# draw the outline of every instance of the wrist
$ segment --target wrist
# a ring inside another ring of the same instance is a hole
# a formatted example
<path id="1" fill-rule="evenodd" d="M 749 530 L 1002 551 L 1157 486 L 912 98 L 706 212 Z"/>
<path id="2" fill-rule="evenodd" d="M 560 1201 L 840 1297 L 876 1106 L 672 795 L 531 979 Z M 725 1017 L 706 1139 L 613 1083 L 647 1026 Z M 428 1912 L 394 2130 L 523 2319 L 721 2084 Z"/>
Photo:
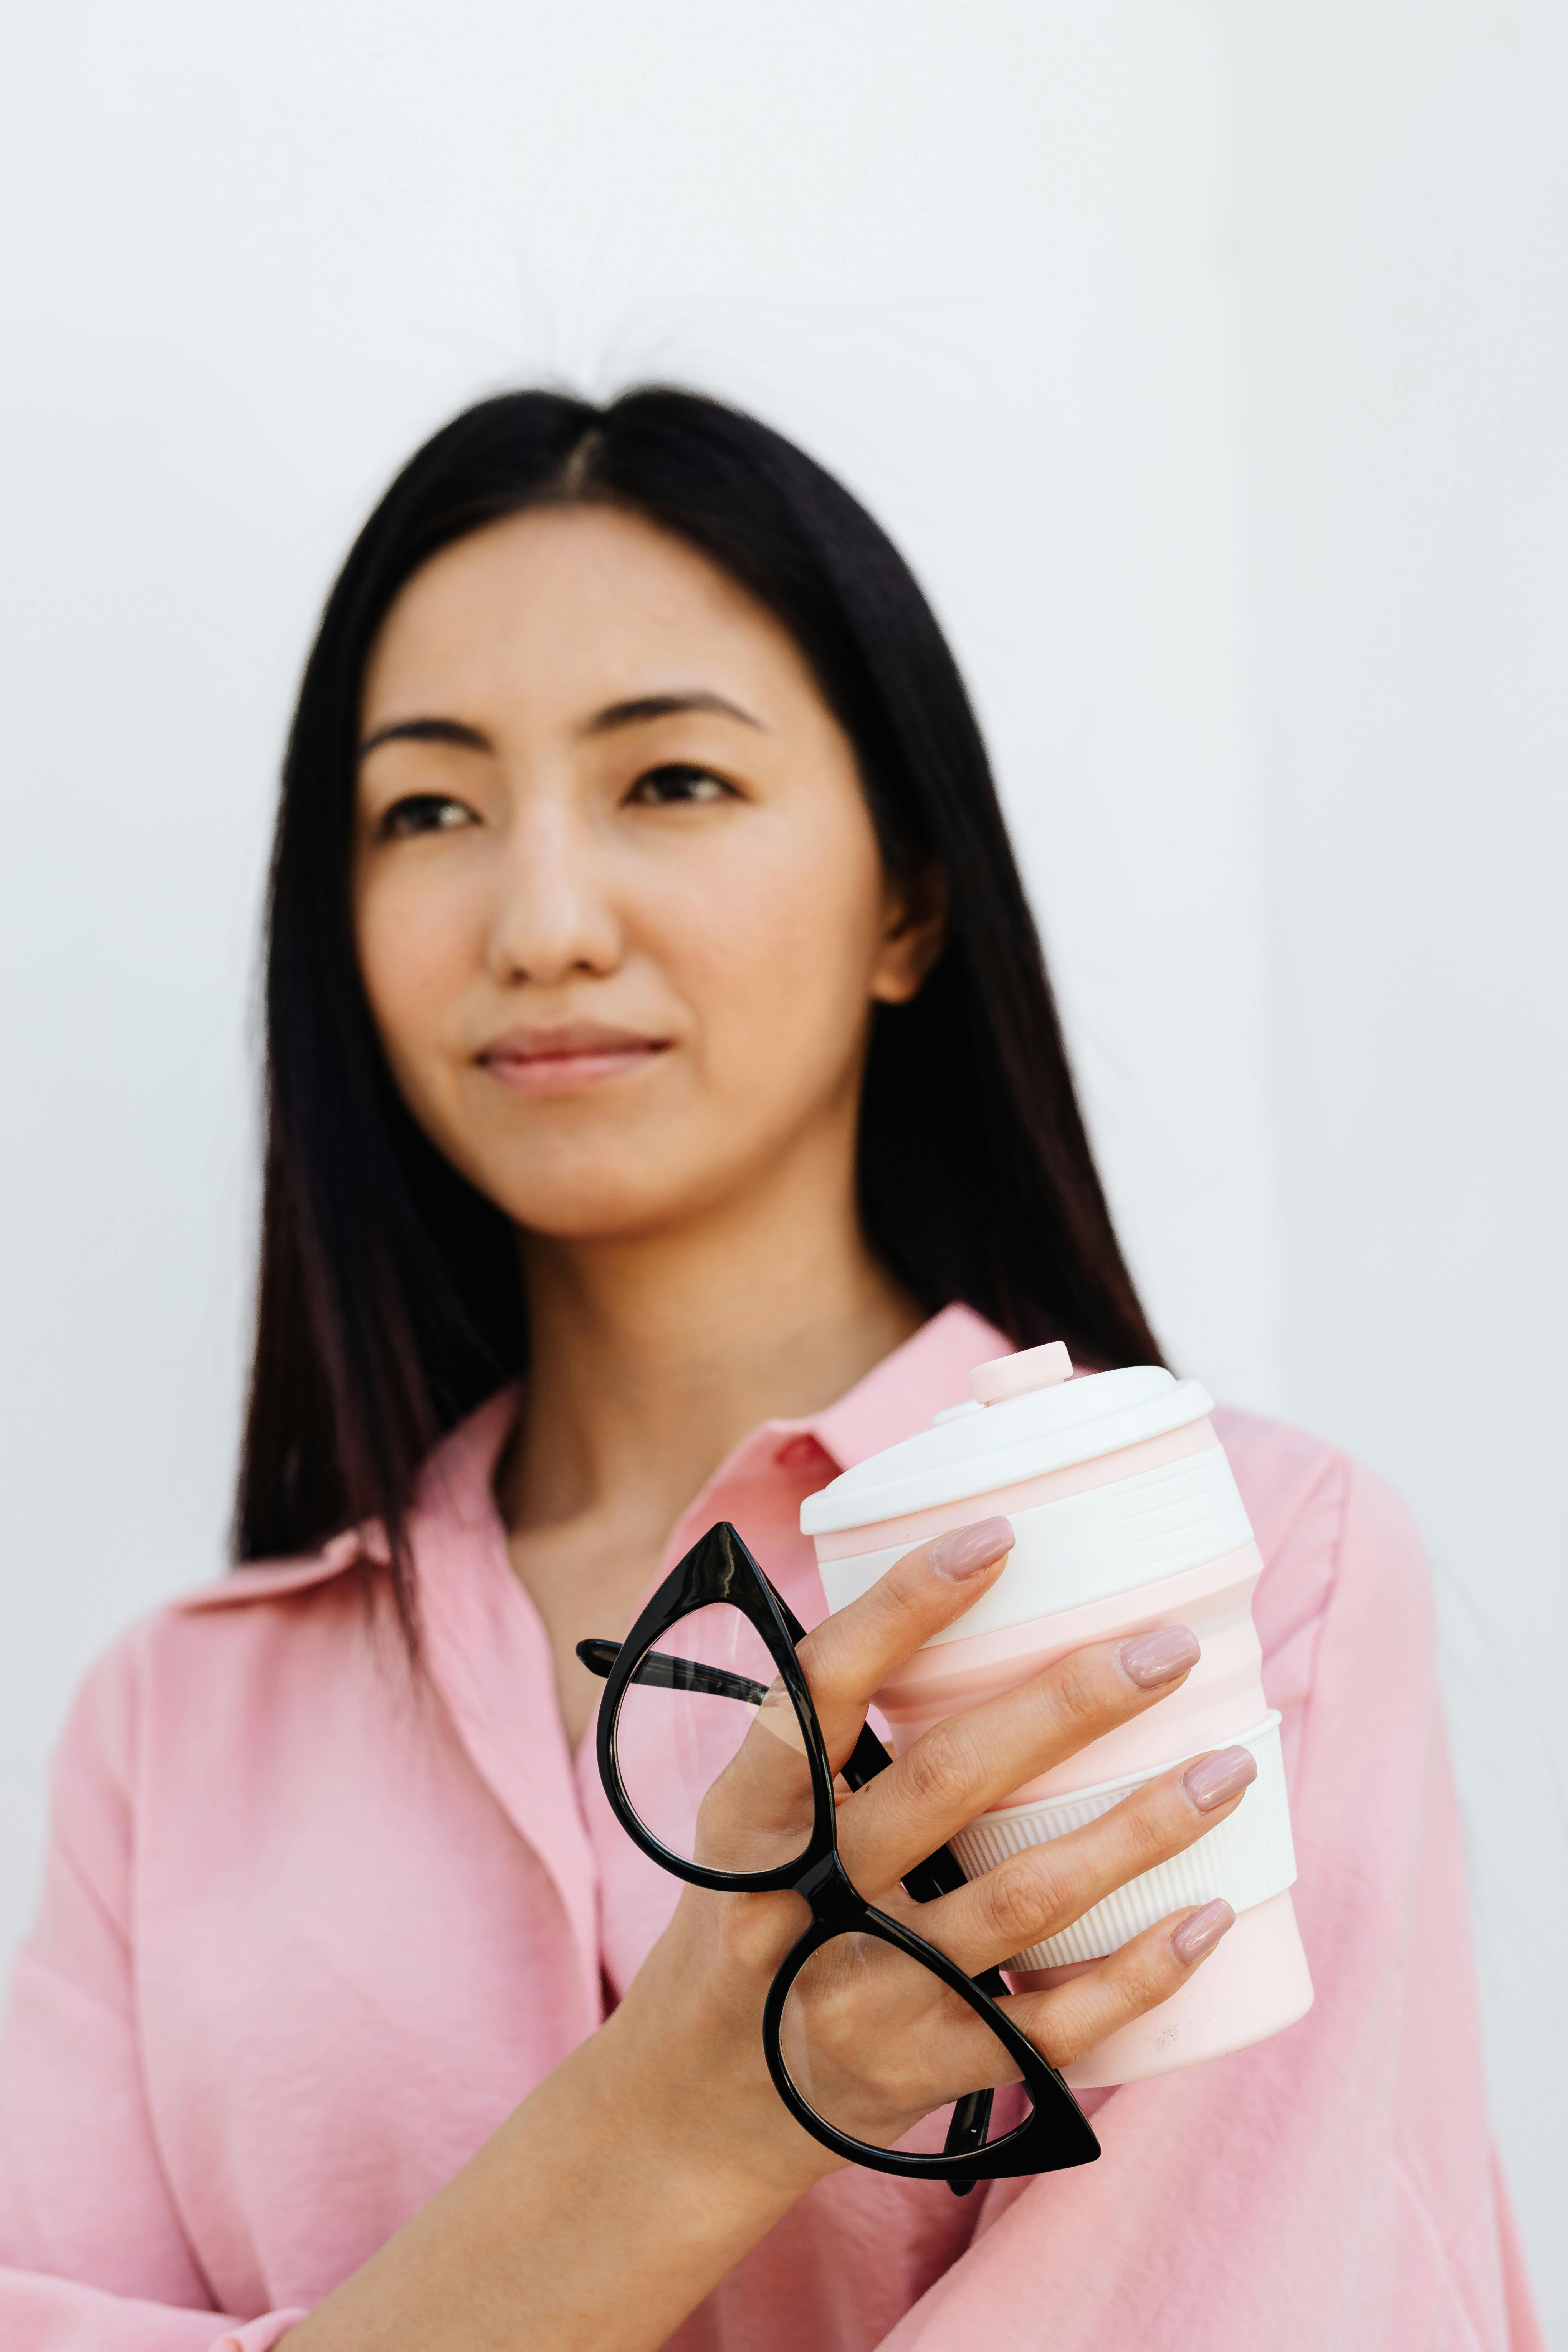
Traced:
<path id="1" fill-rule="evenodd" d="M 703 1936 L 683 1937 L 679 1917 L 591 2045 L 594 2074 L 655 2164 L 688 2178 L 739 2226 L 756 2217 L 759 2236 L 811 2187 L 844 2165 L 795 2121 L 773 2084 L 763 2051 L 762 2008 L 774 1963 L 773 1956 L 754 1986 L 742 1980 L 751 1972 L 710 1966 L 711 1940 Z"/>

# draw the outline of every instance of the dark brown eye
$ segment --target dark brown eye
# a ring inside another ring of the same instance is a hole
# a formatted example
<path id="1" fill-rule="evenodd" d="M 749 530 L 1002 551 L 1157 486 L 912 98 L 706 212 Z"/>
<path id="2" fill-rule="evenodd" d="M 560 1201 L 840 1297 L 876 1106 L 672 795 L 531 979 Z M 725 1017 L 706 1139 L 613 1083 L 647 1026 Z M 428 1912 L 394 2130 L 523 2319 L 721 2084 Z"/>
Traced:
<path id="1" fill-rule="evenodd" d="M 476 822 L 472 813 L 463 803 L 441 794 L 408 795 L 394 803 L 383 815 L 377 827 L 377 839 L 389 840 L 427 833 L 458 829 Z"/>
<path id="2" fill-rule="evenodd" d="M 627 797 L 629 803 L 643 805 L 667 805 L 678 803 L 712 802 L 733 795 L 731 788 L 712 772 L 687 763 L 667 763 L 647 771 L 637 780 Z"/>

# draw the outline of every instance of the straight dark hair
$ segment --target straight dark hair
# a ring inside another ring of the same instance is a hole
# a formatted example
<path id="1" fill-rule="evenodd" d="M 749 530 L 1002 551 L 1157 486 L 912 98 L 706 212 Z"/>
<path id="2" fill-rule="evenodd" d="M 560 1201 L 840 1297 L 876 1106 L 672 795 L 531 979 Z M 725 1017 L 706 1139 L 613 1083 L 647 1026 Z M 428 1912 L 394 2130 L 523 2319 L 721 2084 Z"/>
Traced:
<path id="1" fill-rule="evenodd" d="M 590 502 L 635 512 L 700 551 L 770 610 L 797 643 L 855 752 L 883 856 L 896 875 L 940 868 L 949 898 L 950 941 L 914 1001 L 876 1010 L 860 1121 L 859 1192 L 869 1244 L 929 1310 L 962 1299 L 1024 1346 L 1058 1337 L 1102 1367 L 1160 1360 L 1114 1233 L 1077 1101 L 1038 940 L 1010 847 L 982 740 L 954 660 L 910 572 L 882 530 L 841 484 L 773 430 L 707 397 L 651 387 L 601 406 L 544 390 L 491 398 L 452 421 L 413 457 L 366 522 L 331 592 L 308 662 L 286 754 L 270 886 L 267 967 L 266 1164 L 257 1332 L 235 1520 L 241 1561 L 306 1551 L 349 1525 L 378 1519 L 387 1531 L 405 1628 L 415 1625 L 405 1530 L 419 1465 L 437 1439 L 527 1362 L 529 1332 L 510 1222 L 441 1157 L 416 1124 L 392 1082 L 360 982 L 352 927 L 350 880 L 362 677 L 375 635 L 401 587 L 437 551 L 503 518 L 542 504 Z"/>

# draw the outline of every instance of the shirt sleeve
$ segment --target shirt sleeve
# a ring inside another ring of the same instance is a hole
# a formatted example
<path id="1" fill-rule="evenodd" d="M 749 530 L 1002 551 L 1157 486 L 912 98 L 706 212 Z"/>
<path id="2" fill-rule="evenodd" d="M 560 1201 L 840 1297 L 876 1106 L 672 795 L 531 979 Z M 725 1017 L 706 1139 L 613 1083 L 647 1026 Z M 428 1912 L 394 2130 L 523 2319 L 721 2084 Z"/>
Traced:
<path id="1" fill-rule="evenodd" d="M 1269 1568 L 1258 1594 L 1267 1690 L 1283 1712 L 1300 1877 L 1293 1895 L 1315 1987 L 1314 2008 L 1292 2029 L 1231 2058 L 1115 2090 L 1094 2115 L 1104 2156 L 1081 2170 L 991 2187 L 971 2247 L 884 2337 L 883 2352 L 952 2352 L 983 2340 L 990 2352 L 1543 2352 L 1488 2128 L 1460 1834 L 1436 1678 L 1429 1578 L 1412 1522 L 1386 1489 L 1343 1458 L 1320 1450 L 1272 1529 L 1253 1510 Z"/>
<path id="2" fill-rule="evenodd" d="M 55 1759 L 49 1844 L 38 1920 L 17 1957 L 0 2037 L 0 2341 L 8 2352 L 269 2352 L 304 2311 L 235 2315 L 216 2312 L 163 2174 L 147 2103 L 136 2032 L 129 1928 L 132 1848 L 129 1761 L 135 1733 L 133 1679 L 123 1643 L 88 1677 Z"/>

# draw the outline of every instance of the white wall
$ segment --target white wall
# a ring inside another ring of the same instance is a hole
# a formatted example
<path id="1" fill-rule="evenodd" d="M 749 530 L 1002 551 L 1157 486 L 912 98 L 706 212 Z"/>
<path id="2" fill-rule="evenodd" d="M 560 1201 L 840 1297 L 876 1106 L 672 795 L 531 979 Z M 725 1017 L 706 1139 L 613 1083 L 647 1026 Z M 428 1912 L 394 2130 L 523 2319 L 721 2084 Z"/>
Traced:
<path id="1" fill-rule="evenodd" d="M 1568 17 L 1560 6 L 1402 0 L 1272 4 L 1216 10 L 1233 64 L 1234 232 L 1247 382 L 1261 793 L 1267 809 L 1286 1397 L 1290 1413 L 1380 1466 L 1416 1507 L 1437 1570 L 1445 1674 L 1468 1841 L 1497 2120 L 1554 2343 L 1568 2343 L 1568 2275 L 1559 2217 L 1568 2163 L 1568 2041 L 1555 2011 L 1568 1959 L 1568 1740 L 1561 1681 L 1568 1646 L 1568 1529 L 1559 1496 L 1568 1385 L 1564 1168 L 1568 1161 Z"/>
<path id="2" fill-rule="evenodd" d="M 13 359 L 0 387 L 10 538 L 0 950 L 8 1148 L 0 1162 L 5 1465 L 0 1475 L 0 1942 L 18 1933 L 33 1899 L 45 1750 L 80 1668 L 127 1616 L 219 1564 L 241 1374 L 253 1187 L 249 1006 L 268 800 L 293 677 L 330 570 L 393 464 L 463 400 L 542 373 L 600 390 L 647 374 L 695 381 L 759 407 L 837 467 L 890 524 L 927 581 L 973 680 L 1053 955 L 1115 1201 L 1168 1345 L 1227 1394 L 1352 1439 L 1416 1499 L 1457 1601 L 1455 1705 L 1471 1811 L 1521 1808 L 1477 1853 L 1499 2110 L 1545 2296 L 1568 2315 L 1568 2273 L 1537 2187 L 1564 2144 L 1534 2096 L 1562 1916 L 1511 1896 L 1507 1872 L 1553 1829 L 1530 1791 L 1563 1745 L 1549 1687 L 1555 1522 L 1514 1448 L 1507 1396 L 1552 1377 L 1543 1054 L 1554 701 L 1548 614 L 1561 609 L 1563 278 L 1542 226 L 1564 71 L 1544 7 L 1206 6 L 1197 0 L 760 5 L 347 0 L 152 0 L 141 10 L 34 11 L 12 33 L 13 118 L 0 203 L 24 231 L 0 268 Z M 1484 1402 L 1468 1448 L 1434 1440 L 1447 1398 L 1436 1337 L 1463 1325 Z M 1520 1746 L 1512 1673 L 1531 1689 L 1540 1737 Z"/>

